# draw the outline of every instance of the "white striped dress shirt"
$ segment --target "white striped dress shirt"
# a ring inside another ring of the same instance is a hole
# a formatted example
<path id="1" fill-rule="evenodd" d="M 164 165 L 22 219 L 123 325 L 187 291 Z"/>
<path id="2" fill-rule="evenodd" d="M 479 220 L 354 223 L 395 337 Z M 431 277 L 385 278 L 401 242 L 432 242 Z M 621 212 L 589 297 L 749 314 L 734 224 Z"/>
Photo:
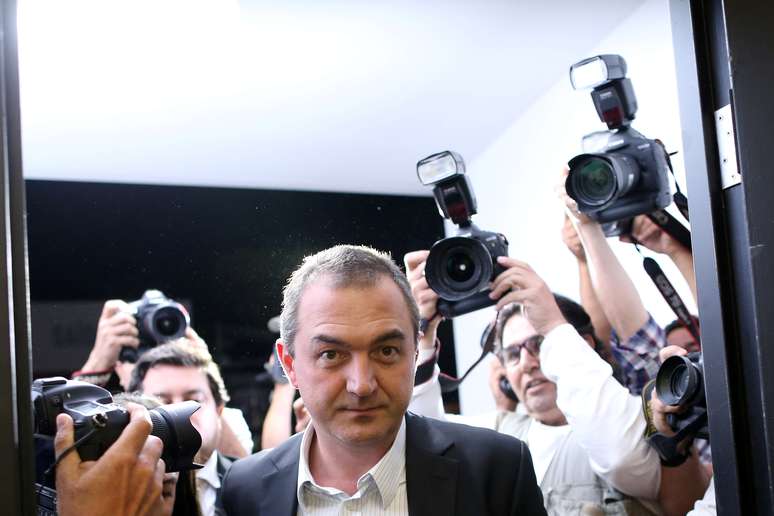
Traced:
<path id="1" fill-rule="evenodd" d="M 310 448 L 314 434 L 313 425 L 308 426 L 302 439 L 297 482 L 298 516 L 342 516 L 346 515 L 371 516 L 395 516 L 408 514 L 405 466 L 405 417 L 392 446 L 376 465 L 358 479 L 356 492 L 351 496 L 337 489 L 318 485 L 312 476 L 308 461 Z"/>

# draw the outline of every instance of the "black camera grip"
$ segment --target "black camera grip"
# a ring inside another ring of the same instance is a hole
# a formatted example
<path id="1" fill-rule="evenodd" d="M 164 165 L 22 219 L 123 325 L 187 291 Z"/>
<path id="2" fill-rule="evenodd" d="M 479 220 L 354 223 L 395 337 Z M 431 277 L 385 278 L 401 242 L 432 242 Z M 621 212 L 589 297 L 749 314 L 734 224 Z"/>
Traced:
<path id="1" fill-rule="evenodd" d="M 492 300 L 489 296 L 491 291 L 488 289 L 467 298 L 457 301 L 451 301 L 440 299 L 437 303 L 437 310 L 443 317 L 450 318 L 469 313 L 496 304 L 496 300 Z"/>

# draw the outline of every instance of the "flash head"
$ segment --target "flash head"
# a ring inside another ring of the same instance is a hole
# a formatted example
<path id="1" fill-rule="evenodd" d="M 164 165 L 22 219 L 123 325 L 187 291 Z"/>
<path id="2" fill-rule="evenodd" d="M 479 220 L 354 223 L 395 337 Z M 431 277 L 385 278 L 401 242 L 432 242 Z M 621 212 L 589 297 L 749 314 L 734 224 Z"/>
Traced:
<path id="1" fill-rule="evenodd" d="M 417 164 L 417 174 L 422 184 L 426 186 L 430 186 L 435 185 L 444 180 L 457 176 L 465 174 L 465 165 L 463 159 L 458 153 L 451 151 L 443 151 L 420 160 Z"/>
<path id="2" fill-rule="evenodd" d="M 471 223 L 471 217 L 476 214 L 477 206 L 475 197 L 471 186 L 465 173 L 465 166 L 463 158 L 458 153 L 451 151 L 444 151 L 424 158 L 417 163 L 417 173 L 420 180 L 424 185 L 433 187 L 433 192 L 440 215 L 461 227 L 469 227 Z"/>
<path id="3" fill-rule="evenodd" d="M 623 79 L 626 75 L 627 68 L 625 60 L 619 55 L 611 54 L 600 55 L 585 59 L 574 64 L 570 68 L 570 78 L 572 86 L 575 90 L 593 88 L 612 80 Z"/>

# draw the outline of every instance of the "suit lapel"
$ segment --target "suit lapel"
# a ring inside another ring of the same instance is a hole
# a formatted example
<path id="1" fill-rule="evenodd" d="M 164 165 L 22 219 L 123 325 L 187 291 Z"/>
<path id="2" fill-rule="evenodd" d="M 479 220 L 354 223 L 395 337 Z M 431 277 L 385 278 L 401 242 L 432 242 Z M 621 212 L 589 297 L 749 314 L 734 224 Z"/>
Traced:
<path id="1" fill-rule="evenodd" d="M 447 516 L 455 514 L 456 488 L 458 461 L 444 455 L 455 444 L 452 440 L 427 422 L 424 418 L 407 413 L 406 440 L 406 473 L 409 514 L 425 516 Z"/>
<path id="2" fill-rule="evenodd" d="M 260 514 L 270 516 L 294 516 L 297 512 L 298 505 L 297 500 L 297 487 L 300 447 L 302 432 L 291 438 L 294 442 L 283 450 L 281 454 L 273 460 L 276 469 L 262 478 L 263 486 L 261 491 L 264 495 L 261 500 L 261 510 Z"/>

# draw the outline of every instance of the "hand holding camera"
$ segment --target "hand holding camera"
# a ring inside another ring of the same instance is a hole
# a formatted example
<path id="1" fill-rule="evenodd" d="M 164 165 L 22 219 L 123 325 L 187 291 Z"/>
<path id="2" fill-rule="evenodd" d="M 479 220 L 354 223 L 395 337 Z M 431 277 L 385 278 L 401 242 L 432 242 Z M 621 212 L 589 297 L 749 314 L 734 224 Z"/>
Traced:
<path id="1" fill-rule="evenodd" d="M 636 242 L 655 252 L 671 256 L 676 252 L 683 249 L 680 243 L 646 216 L 641 215 L 634 218 L 632 224 L 630 235 L 621 235 L 619 239 L 623 242 L 631 243 Z"/>
<path id="2" fill-rule="evenodd" d="M 74 445 L 74 430 L 73 419 L 63 412 L 56 417 L 57 432 L 54 442 L 57 457 L 63 456 L 57 468 L 56 479 L 58 502 L 58 512 L 60 516 L 100 515 L 131 516 L 142 516 L 161 513 L 162 507 L 162 482 L 165 469 L 164 461 L 160 459 L 163 447 L 162 440 L 150 434 L 152 426 L 147 410 L 139 405 L 128 404 L 129 421 L 119 437 L 101 458 L 94 462 L 81 460 L 77 453 L 62 454 Z"/>
<path id="3" fill-rule="evenodd" d="M 126 302 L 116 299 L 105 301 L 98 325 L 95 343 L 87 361 L 80 370 L 90 372 L 104 372 L 112 369 L 117 361 L 122 348 L 126 347 L 135 349 L 140 345 L 139 334 L 135 318 L 130 314 L 130 307 Z"/>
<path id="4" fill-rule="evenodd" d="M 497 300 L 496 306 L 499 311 L 510 303 L 520 303 L 523 307 L 524 314 L 539 335 L 547 335 L 551 330 L 560 325 L 566 323 L 551 291 L 544 281 L 527 263 L 511 258 L 502 256 L 497 258 L 498 264 L 506 270 L 496 277 L 492 284 L 490 296 L 491 300 Z"/>

